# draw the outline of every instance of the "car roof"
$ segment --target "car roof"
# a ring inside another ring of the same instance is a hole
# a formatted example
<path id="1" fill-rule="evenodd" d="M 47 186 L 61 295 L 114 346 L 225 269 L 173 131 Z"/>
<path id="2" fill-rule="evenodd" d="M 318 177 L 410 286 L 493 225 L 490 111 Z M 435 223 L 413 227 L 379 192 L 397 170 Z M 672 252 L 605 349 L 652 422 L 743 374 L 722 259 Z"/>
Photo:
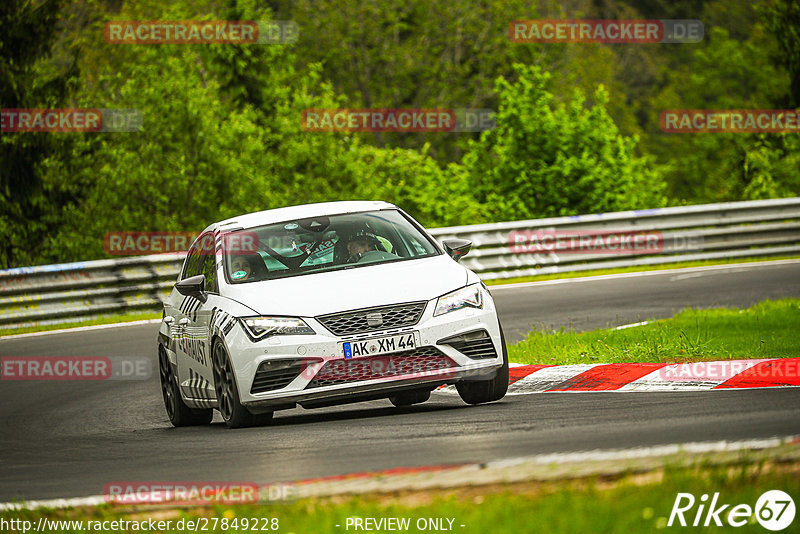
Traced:
<path id="1" fill-rule="evenodd" d="M 398 209 L 395 205 L 382 201 L 337 201 L 300 205 L 273 209 L 241 215 L 218 222 L 210 226 L 223 230 L 228 229 L 243 229 L 292 220 L 318 216 L 326 216 L 384 209 Z"/>

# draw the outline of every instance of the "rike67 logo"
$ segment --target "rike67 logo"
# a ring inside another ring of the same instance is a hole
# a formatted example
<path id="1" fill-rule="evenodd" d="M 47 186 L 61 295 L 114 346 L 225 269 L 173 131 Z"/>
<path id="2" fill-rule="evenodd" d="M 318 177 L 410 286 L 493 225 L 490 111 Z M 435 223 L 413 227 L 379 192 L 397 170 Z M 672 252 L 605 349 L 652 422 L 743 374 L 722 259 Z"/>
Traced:
<path id="1" fill-rule="evenodd" d="M 771 531 L 781 531 L 790 526 L 795 518 L 796 510 L 794 500 L 786 493 L 779 490 L 770 490 L 760 495 L 753 508 L 748 504 L 739 504 L 733 505 L 722 501 L 719 492 L 715 492 L 709 500 L 709 494 L 703 494 L 698 500 L 692 493 L 678 493 L 674 503 L 667 523 L 667 527 L 678 526 L 685 527 L 689 526 L 696 527 L 722 526 L 741 527 L 749 523 L 758 523 L 764 528 Z"/>

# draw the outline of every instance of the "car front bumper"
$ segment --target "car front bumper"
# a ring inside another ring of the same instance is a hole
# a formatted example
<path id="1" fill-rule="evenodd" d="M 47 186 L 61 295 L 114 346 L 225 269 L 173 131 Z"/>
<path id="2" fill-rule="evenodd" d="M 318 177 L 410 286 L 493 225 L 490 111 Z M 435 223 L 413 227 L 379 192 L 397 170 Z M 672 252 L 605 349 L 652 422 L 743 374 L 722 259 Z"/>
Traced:
<path id="1" fill-rule="evenodd" d="M 335 336 L 314 318 L 303 318 L 316 333 L 312 335 L 275 336 L 253 342 L 240 324 L 224 338 L 235 371 L 240 401 L 254 413 L 294 407 L 298 404 L 307 408 L 388 397 L 404 390 L 417 389 L 433 389 L 439 385 L 461 381 L 490 379 L 503 364 L 503 345 L 495 306 L 488 291 L 484 290 L 483 308 L 466 308 L 435 317 L 433 315 L 437 299 L 428 302 L 418 322 L 412 326 L 351 336 Z M 414 351 L 393 353 L 381 356 L 344 359 L 341 343 L 357 338 L 370 339 L 401 333 L 419 332 L 418 350 L 430 357 L 419 359 Z M 277 365 L 298 365 L 302 370 L 283 387 L 263 392 L 251 392 L 257 371 L 264 361 Z M 457 336 L 474 332 L 484 332 L 484 346 L 492 348 L 494 357 L 487 357 L 485 350 L 479 359 L 469 357 L 458 344 L 440 343 Z M 385 373 L 387 359 L 399 365 L 393 375 Z M 377 373 L 352 372 L 351 369 L 382 371 Z M 321 376 L 334 379 L 320 381 Z"/>

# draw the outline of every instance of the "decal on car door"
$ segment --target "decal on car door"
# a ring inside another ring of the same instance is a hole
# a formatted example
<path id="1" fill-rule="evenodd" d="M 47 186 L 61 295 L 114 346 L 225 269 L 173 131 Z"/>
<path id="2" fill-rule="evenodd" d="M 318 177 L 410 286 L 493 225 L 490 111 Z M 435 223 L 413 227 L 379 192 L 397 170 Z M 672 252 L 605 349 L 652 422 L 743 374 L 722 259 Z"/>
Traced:
<path id="1" fill-rule="evenodd" d="M 212 334 L 218 334 L 223 337 L 228 334 L 235 324 L 235 318 L 216 307 L 212 311 L 210 320 L 211 330 Z"/>

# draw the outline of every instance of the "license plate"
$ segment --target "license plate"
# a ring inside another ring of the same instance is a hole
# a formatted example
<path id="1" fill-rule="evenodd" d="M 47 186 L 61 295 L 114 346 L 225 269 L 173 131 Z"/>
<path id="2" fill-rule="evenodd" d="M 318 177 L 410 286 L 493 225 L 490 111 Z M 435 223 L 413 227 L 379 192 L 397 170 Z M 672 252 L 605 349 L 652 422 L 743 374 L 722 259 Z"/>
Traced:
<path id="1" fill-rule="evenodd" d="M 419 332 L 409 332 L 407 333 L 370 339 L 349 341 L 341 343 L 341 350 L 344 358 L 347 359 L 369 356 L 379 355 L 410 350 L 418 347 L 420 343 L 419 336 Z"/>

